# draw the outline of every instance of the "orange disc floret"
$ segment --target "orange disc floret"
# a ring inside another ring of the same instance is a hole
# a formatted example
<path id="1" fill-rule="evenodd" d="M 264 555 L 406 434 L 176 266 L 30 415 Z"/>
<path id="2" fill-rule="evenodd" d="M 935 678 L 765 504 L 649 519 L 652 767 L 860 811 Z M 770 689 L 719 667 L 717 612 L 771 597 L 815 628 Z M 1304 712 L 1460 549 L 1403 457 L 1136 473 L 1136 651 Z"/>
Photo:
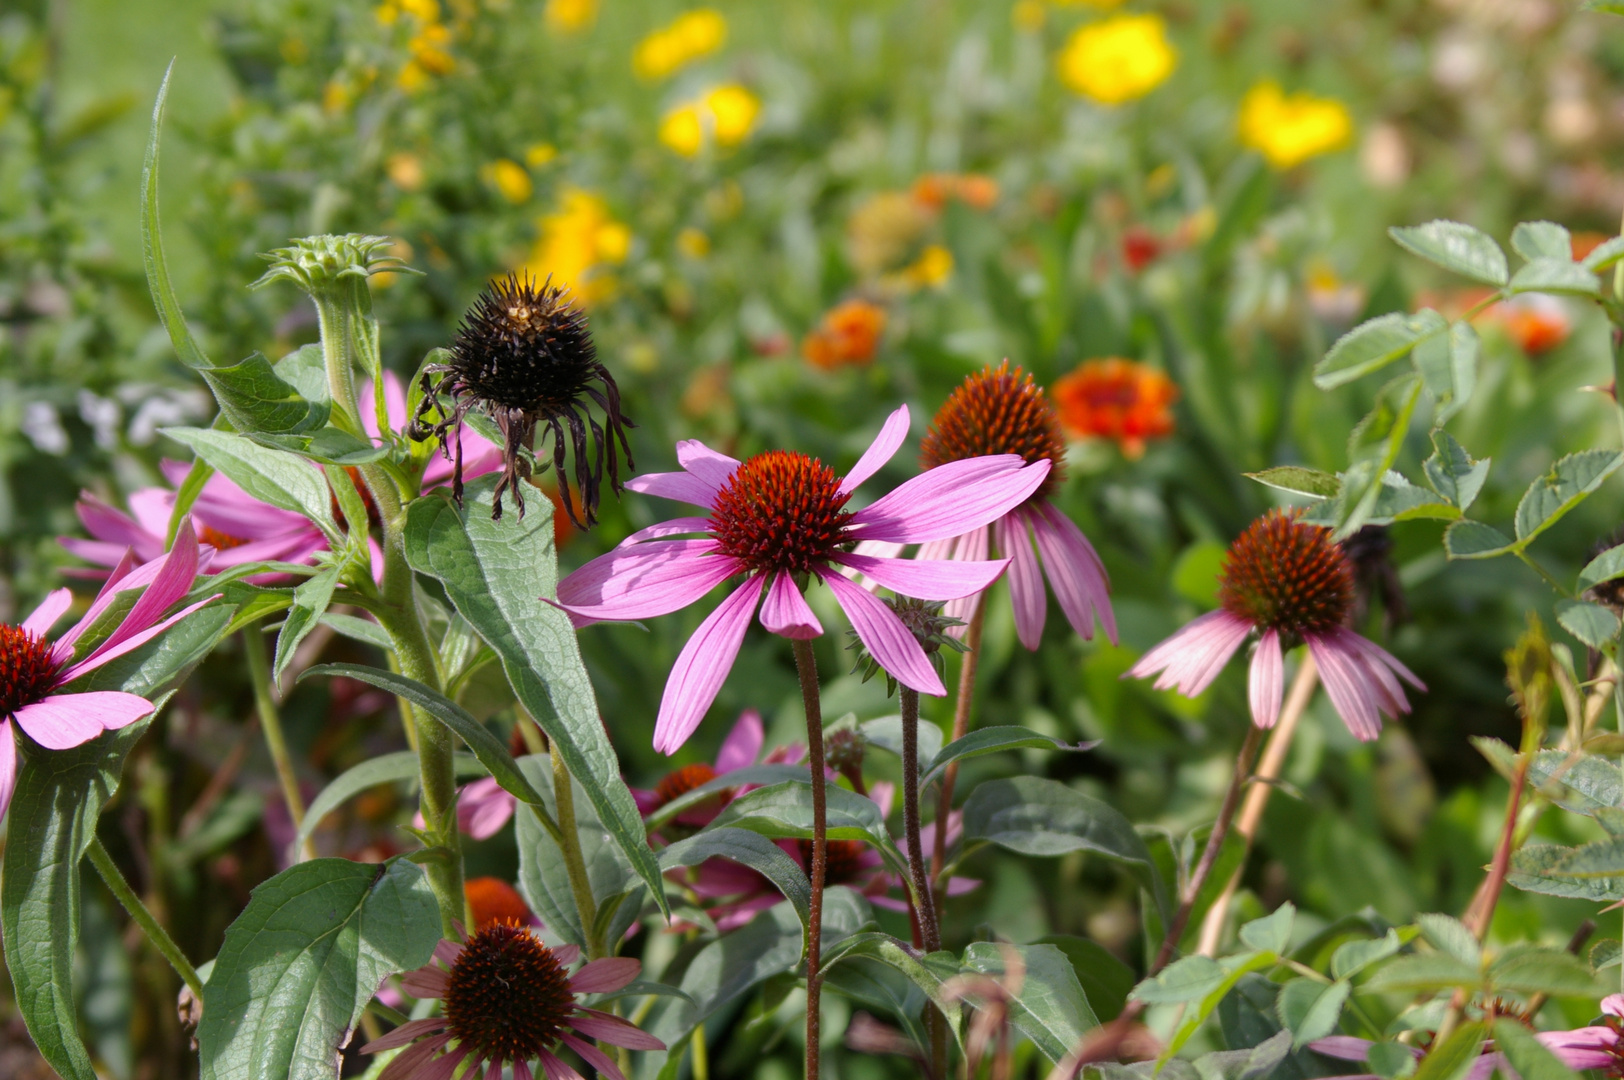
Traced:
<path id="1" fill-rule="evenodd" d="M 1296 637 L 1325 633 L 1345 624 L 1354 602 L 1354 577 L 1352 565 L 1343 548 L 1332 540 L 1330 529 L 1301 522 L 1301 509 L 1275 510 L 1258 519 L 1231 544 L 1221 575 L 1219 599 L 1223 609 L 1259 627 Z"/>
<path id="2" fill-rule="evenodd" d="M 883 308 L 862 299 L 850 299 L 829 310 L 802 343 L 802 354 L 813 366 L 826 370 L 832 370 L 845 365 L 867 365 L 874 357 L 887 323 L 887 315 Z"/>
<path id="3" fill-rule="evenodd" d="M 1119 357 L 1087 361 L 1055 382 L 1053 389 L 1061 424 L 1075 436 L 1113 439 L 1128 457 L 1139 457 L 1144 451 L 1147 440 L 1171 435 L 1175 425 L 1169 408 L 1179 395 L 1178 388 L 1163 372 Z"/>
<path id="4" fill-rule="evenodd" d="M 528 930 L 510 922 L 496 922 L 473 933 L 449 971 L 443 999 L 448 1031 L 489 1060 L 528 1061 L 551 1049 L 568 1030 L 576 1011 L 576 999 L 569 987 L 569 973 L 551 949 Z"/>
<path id="5" fill-rule="evenodd" d="M 952 199 L 957 199 L 976 210 L 989 210 L 997 201 L 999 190 L 998 182 L 985 174 L 962 174 L 930 173 L 919 177 L 912 186 L 910 193 L 915 202 L 932 211 L 939 211 Z"/>
<path id="6" fill-rule="evenodd" d="M 34 634 L 17 626 L 0 624 L 0 718 L 8 717 L 13 712 L 44 697 L 53 688 L 60 664 L 52 660 L 52 645 L 42 636 Z M 3 737 L 11 738 L 9 730 Z"/>
<path id="7" fill-rule="evenodd" d="M 702 763 L 694 763 L 670 772 L 660 781 L 655 790 L 659 805 L 663 807 L 718 777 L 712 766 Z M 722 789 L 675 816 L 678 825 L 702 826 L 709 823 L 733 797 L 733 789 Z"/>
<path id="8" fill-rule="evenodd" d="M 845 530 L 853 514 L 843 510 L 850 494 L 840 492 L 840 478 L 819 460 L 798 452 L 775 450 L 756 454 L 738 467 L 716 497 L 708 524 L 721 553 L 737 560 L 750 571 L 804 573 L 826 564 L 845 542 Z"/>
<path id="9" fill-rule="evenodd" d="M 921 464 L 926 470 L 953 461 L 989 455 L 1016 454 L 1029 464 L 1046 458 L 1052 465 L 1049 474 L 1028 501 L 1044 500 L 1064 476 L 1065 445 L 1056 411 L 1043 390 L 1018 366 L 1011 372 L 1007 358 L 995 369 L 989 367 L 967 377 L 939 409 L 922 443 Z"/>
<path id="10" fill-rule="evenodd" d="M 464 885 L 465 894 L 475 922 L 476 929 L 483 929 L 493 924 L 504 922 L 526 924 L 532 921 L 533 915 L 523 899 L 513 886 L 497 877 L 478 877 L 468 879 Z"/>

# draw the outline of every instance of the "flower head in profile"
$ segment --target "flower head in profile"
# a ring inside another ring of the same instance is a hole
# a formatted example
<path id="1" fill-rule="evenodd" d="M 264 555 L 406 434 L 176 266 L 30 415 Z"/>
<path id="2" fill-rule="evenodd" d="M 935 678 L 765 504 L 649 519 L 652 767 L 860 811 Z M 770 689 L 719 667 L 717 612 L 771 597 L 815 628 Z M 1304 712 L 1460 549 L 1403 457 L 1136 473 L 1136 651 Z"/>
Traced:
<path id="1" fill-rule="evenodd" d="M 1242 100 L 1237 126 L 1241 144 L 1259 151 L 1276 169 L 1289 169 L 1313 157 L 1339 149 L 1352 140 L 1354 122 L 1342 102 L 1301 92 L 1286 95 L 1278 83 L 1268 79 L 1253 87 Z"/>
<path id="2" fill-rule="evenodd" d="M 16 728 L 48 751 L 77 747 L 107 731 L 121 729 L 154 711 L 153 703 L 137 694 L 113 691 L 67 691 L 73 681 L 142 646 L 209 601 L 199 601 L 164 619 L 163 614 L 190 591 L 199 569 L 199 548 L 189 521 L 182 524 L 170 553 L 139 566 L 130 552 L 114 566 L 105 585 L 83 617 L 68 632 L 53 641 L 45 635 L 72 604 L 71 592 L 64 588 L 52 592 L 20 625 L 0 624 L 0 817 L 9 805 L 18 771 Z M 107 613 L 124 592 L 144 589 L 114 631 L 83 658 L 74 660 L 75 647 L 82 635 Z"/>
<path id="3" fill-rule="evenodd" d="M 1069 88 L 1101 104 L 1116 105 L 1143 97 L 1167 79 L 1176 67 L 1177 55 L 1166 36 L 1166 22 L 1156 14 L 1130 15 L 1124 14 L 1085 25 L 1074 32 L 1059 55 L 1057 62 L 1061 79 Z"/>
<path id="4" fill-rule="evenodd" d="M 1026 498 L 989 522 L 955 536 L 924 544 L 916 556 L 921 559 L 981 560 L 993 549 L 1010 561 L 1009 580 L 1019 638 L 1029 650 L 1038 648 L 1047 614 L 1045 575 L 1073 629 L 1090 640 L 1097 620 L 1111 640 L 1116 641 L 1116 627 L 1110 603 L 1108 575 L 1092 545 L 1074 523 L 1051 504 L 1049 498 L 1063 476 L 1064 444 L 1054 407 L 1028 374 L 1005 363 L 968 376 L 940 408 L 922 444 L 921 462 L 930 476 L 949 466 L 986 455 L 1015 455 L 1032 465 L 1044 463 L 1049 466 L 1043 482 L 1032 489 Z M 968 621 L 977 600 L 973 595 L 950 602 L 943 611 L 950 619 Z M 898 551 L 872 545 L 865 552 Z"/>
<path id="5" fill-rule="evenodd" d="M 578 946 L 550 948 L 528 929 L 511 922 L 497 922 L 475 932 L 464 945 L 443 940 L 435 949 L 435 962 L 402 977 L 401 985 L 409 995 L 442 1001 L 442 1016 L 410 1021 L 362 1048 L 363 1054 L 409 1046 L 385 1068 L 378 1080 L 425 1080 L 451 1077 L 466 1063 L 465 1076 L 501 1077 L 507 1065 L 515 1080 L 533 1080 L 536 1068 L 549 1080 L 578 1075 L 556 1052 L 566 1046 L 606 1077 L 625 1080 L 616 1063 L 588 1039 L 636 1050 L 664 1050 L 664 1043 L 621 1018 L 579 1004 L 578 996 L 618 991 L 636 979 L 642 964 L 631 958 L 604 958 L 591 961 L 570 975 L 568 968 L 580 957 Z"/>
<path id="6" fill-rule="evenodd" d="M 1136 678 L 1159 674 L 1156 689 L 1175 688 L 1193 698 L 1211 685 L 1227 661 L 1255 630 L 1260 636 L 1250 664 L 1250 709 L 1256 725 L 1270 729 L 1278 718 L 1283 694 L 1283 651 L 1301 642 L 1307 644 L 1331 701 L 1352 734 L 1361 741 L 1375 740 L 1381 731 L 1381 713 L 1393 718 L 1410 710 L 1399 678 L 1424 691 L 1425 685 L 1396 658 L 1345 625 L 1356 601 L 1353 564 L 1328 529 L 1299 521 L 1302 512 L 1274 510 L 1254 522 L 1230 547 L 1220 578 L 1220 608 L 1199 617 L 1145 654 L 1127 674 Z"/>
<path id="7" fill-rule="evenodd" d="M 855 491 L 896 453 L 908 433 L 909 415 L 906 405 L 890 415 L 877 438 L 845 477 L 804 453 L 772 449 L 741 462 L 690 440 L 677 444 L 680 472 L 635 477 L 627 488 L 703 507 L 709 515 L 678 518 L 640 531 L 558 583 L 558 602 L 579 625 L 601 620 L 637 620 L 678 611 L 730 578 L 744 577 L 692 636 L 671 669 L 653 736 L 655 749 L 671 754 L 687 740 L 722 687 L 757 608 L 764 628 L 798 641 L 822 635 L 822 626 L 801 591 L 815 579 L 826 583 L 872 656 L 900 682 L 923 693 L 941 696 L 946 690 L 922 649 L 890 608 L 842 574 L 851 569 L 896 592 L 925 599 L 952 599 L 982 590 L 1004 570 L 1005 561 L 929 562 L 858 554 L 852 547 L 865 540 L 902 544 L 943 540 L 984 526 L 1020 505 L 1046 481 L 1050 461 L 1028 463 L 1015 453 L 953 461 L 913 479 L 860 510 L 847 508 Z"/>
<path id="8" fill-rule="evenodd" d="M 466 414 L 477 407 L 490 417 L 503 436 L 503 475 L 494 492 L 493 518 L 501 518 L 503 492 L 510 490 L 522 518 L 525 508 L 522 487 L 531 467 L 521 451 L 535 450 L 543 471 L 548 467 L 536 444 L 550 432 L 560 494 L 565 511 L 579 529 L 595 523 L 606 458 L 608 484 L 617 494 L 621 487 L 617 447 L 634 467 L 624 429 L 633 424 L 621 413 L 617 383 L 597 357 L 585 314 L 570 302 L 564 289 L 512 275 L 487 287 L 467 315 L 451 347 L 449 363 L 428 365 L 423 376 L 424 397 L 410 431 L 414 438 L 438 437 L 448 459 L 455 448 L 453 494 L 460 502 L 462 483 L 460 431 Z M 439 394 L 453 400 L 438 422 L 424 423 L 426 413 L 443 408 Z M 568 458 L 574 457 L 574 483 L 581 502 L 580 515 L 572 498 Z M 605 415 L 601 425 L 590 410 L 594 402 Z"/>
<path id="9" fill-rule="evenodd" d="M 1109 439 L 1117 443 L 1127 458 L 1142 457 L 1148 440 L 1166 437 L 1175 429 L 1170 407 L 1178 398 L 1178 388 L 1166 375 L 1155 369 L 1119 357 L 1087 361 L 1057 380 L 1052 389 L 1062 425 L 1072 436 Z"/>

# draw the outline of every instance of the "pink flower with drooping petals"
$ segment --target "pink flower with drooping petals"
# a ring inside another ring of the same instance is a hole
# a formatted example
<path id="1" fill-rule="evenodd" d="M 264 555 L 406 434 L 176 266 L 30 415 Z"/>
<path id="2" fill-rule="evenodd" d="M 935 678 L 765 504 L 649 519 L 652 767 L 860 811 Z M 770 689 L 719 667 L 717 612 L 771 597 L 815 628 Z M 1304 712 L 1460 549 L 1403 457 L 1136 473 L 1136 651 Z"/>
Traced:
<path id="1" fill-rule="evenodd" d="M 1273 510 L 1253 523 L 1231 546 L 1222 572 L 1219 609 L 1202 615 L 1145 654 L 1126 674 L 1143 678 L 1158 674 L 1156 689 L 1175 688 L 1190 698 L 1203 692 L 1254 630 L 1261 633 L 1250 663 L 1249 696 L 1251 714 L 1258 728 L 1271 728 L 1278 718 L 1283 698 L 1283 651 L 1298 641 L 1306 642 L 1333 705 L 1354 737 L 1367 742 L 1379 737 L 1382 713 L 1394 719 L 1410 710 L 1399 678 L 1424 691 L 1426 686 L 1398 659 L 1345 625 L 1354 604 L 1353 574 L 1350 561 L 1325 528 L 1300 522 L 1300 511 Z"/>
<path id="2" fill-rule="evenodd" d="M 549 947 L 527 928 L 509 922 L 493 924 L 475 932 L 464 945 L 442 940 L 433 951 L 436 962 L 402 976 L 402 988 L 413 997 L 442 1000 L 442 1016 L 407 1022 L 361 1048 L 365 1054 L 409 1046 L 383 1069 L 378 1080 L 448 1080 L 466 1063 L 465 1077 L 498 1080 L 510 1065 L 514 1080 L 534 1080 L 534 1066 L 549 1080 L 579 1079 L 579 1074 L 556 1053 L 567 1046 L 603 1076 L 625 1080 L 616 1062 L 589 1040 L 636 1050 L 664 1050 L 665 1044 L 624 1019 L 577 1003 L 578 996 L 619 991 L 635 980 L 642 966 L 635 958 L 613 957 L 590 961 L 572 974 L 567 970 L 581 955 L 578 946 Z"/>
<path id="3" fill-rule="evenodd" d="M 939 697 L 946 691 L 919 643 L 886 605 L 843 575 L 842 568 L 854 569 L 889 589 L 923 599 L 948 600 L 984 589 L 1004 570 L 1007 561 L 935 562 L 868 556 L 849 550 L 862 540 L 926 544 L 984 526 L 1025 501 L 1050 471 L 1047 460 L 1028 465 L 1014 454 L 952 462 L 913 479 L 859 511 L 845 509 L 854 491 L 896 454 L 909 430 L 907 406 L 894 411 L 871 446 L 843 480 L 815 458 L 791 451 L 767 451 L 742 463 L 690 440 L 676 446 L 682 472 L 644 475 L 627 482 L 628 489 L 705 507 L 710 516 L 678 518 L 643 530 L 559 582 L 558 603 L 580 626 L 598 620 L 634 620 L 667 614 L 693 603 L 730 577 L 746 576 L 688 640 L 668 679 L 656 724 L 654 749 L 671 754 L 688 739 L 719 691 L 759 606 L 762 626 L 781 636 L 803 641 L 824 632 L 802 593 L 802 583 L 817 578 L 826 583 L 871 655 L 904 686 Z"/>
<path id="4" fill-rule="evenodd" d="M 137 694 L 113 691 L 59 692 L 74 680 L 143 645 L 214 598 L 199 601 L 164 619 L 162 614 L 190 591 L 199 569 L 199 548 L 190 524 L 184 523 L 169 554 L 138 566 L 130 551 L 114 565 L 107 582 L 84 616 L 54 643 L 44 636 L 72 604 L 69 589 L 54 590 L 19 626 L 0 625 L 0 817 L 4 814 L 14 790 L 19 766 L 14 726 L 46 750 L 63 750 L 86 743 L 106 731 L 120 729 L 153 712 L 153 703 Z M 73 661 L 75 644 L 124 592 L 145 588 L 113 633 L 81 659 Z"/>

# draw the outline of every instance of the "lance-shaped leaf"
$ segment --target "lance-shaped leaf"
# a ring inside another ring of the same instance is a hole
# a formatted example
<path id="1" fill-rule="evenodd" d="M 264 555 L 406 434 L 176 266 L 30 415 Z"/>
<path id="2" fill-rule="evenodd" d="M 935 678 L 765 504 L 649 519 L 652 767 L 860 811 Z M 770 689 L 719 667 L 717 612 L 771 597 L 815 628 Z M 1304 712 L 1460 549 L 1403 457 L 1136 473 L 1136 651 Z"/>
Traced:
<path id="1" fill-rule="evenodd" d="M 939 952 L 922 957 L 889 934 L 871 931 L 852 935 L 826 951 L 822 971 L 826 977 L 847 967 L 855 960 L 870 960 L 885 965 L 904 977 L 922 996 L 935 1003 L 945 1016 L 956 1040 L 962 1036 L 962 1008 L 957 1000 L 945 999 L 942 993 L 943 981 L 958 973 L 958 963 L 951 953 Z"/>
<path id="2" fill-rule="evenodd" d="M 326 816 L 351 798 L 367 790 L 384 784 L 419 779 L 420 765 L 416 752 L 400 751 L 364 761 L 339 775 L 320 792 L 307 809 L 303 824 L 289 851 L 299 851 Z M 455 775 L 459 778 L 487 775 L 486 771 L 472 755 L 459 753 L 454 756 Z"/>
<path id="3" fill-rule="evenodd" d="M 937 755 L 921 765 L 924 783 L 929 783 L 942 775 L 950 764 L 997 752 L 1018 749 L 1032 749 L 1079 752 L 1090 749 L 1094 743 L 1071 743 L 1035 732 L 1028 728 L 1016 726 L 995 726 L 975 730 L 948 744 Z"/>
<path id="4" fill-rule="evenodd" d="M 345 537 L 332 515 L 330 491 L 320 471 L 297 456 L 262 446 L 239 434 L 203 428 L 174 427 L 163 429 L 165 435 L 188 446 L 199 456 L 254 498 L 282 509 L 308 517 L 337 548 Z"/>
<path id="5" fill-rule="evenodd" d="M 991 942 L 976 942 L 966 949 L 963 962 L 968 970 L 995 977 L 1006 975 L 1006 949 L 1018 954 L 1025 969 L 1023 978 L 1011 1004 L 1010 1018 L 1014 1025 L 1052 1061 L 1057 1061 L 1077 1046 L 1088 1032 L 1099 1026 L 1099 1021 L 1090 1005 L 1068 957 L 1053 945 L 1004 946 Z"/>
<path id="6" fill-rule="evenodd" d="M 784 782 L 748 792 L 732 800 L 708 828 L 735 826 L 775 839 L 811 839 L 814 834 L 810 783 L 805 780 Z M 826 790 L 826 812 L 827 838 L 835 840 L 861 840 L 875 847 L 895 872 L 906 877 L 907 863 L 887 831 L 881 810 L 872 800 L 841 787 L 829 786 Z"/>
<path id="7" fill-rule="evenodd" d="M 683 812 L 712 798 L 717 793 L 750 785 L 763 786 L 798 780 L 805 782 L 808 769 L 803 765 L 763 764 L 730 771 L 688 791 L 650 813 L 644 823 L 647 830 L 653 832 Z"/>
<path id="8" fill-rule="evenodd" d="M 794 860 L 772 841 L 754 832 L 739 828 L 723 827 L 710 829 L 672 844 L 660 852 L 659 861 L 663 869 L 696 866 L 710 858 L 723 858 L 755 870 L 767 878 L 790 903 L 804 926 L 808 925 L 811 893 L 806 874 Z"/>
<path id="9" fill-rule="evenodd" d="M 7 838 L 0 875 L 0 920 L 6 964 L 12 979 L 17 1007 L 40 1054 L 65 1080 L 98 1080 L 81 1039 L 75 1009 L 73 974 L 80 915 L 80 860 L 92 841 L 100 810 L 117 790 L 126 756 L 145 732 L 151 720 L 143 720 L 69 750 L 47 751 L 24 746 L 25 757 L 7 816 Z M 13 725 L 6 726 L 0 737 L 13 738 Z"/>
<path id="10" fill-rule="evenodd" d="M 1415 254 L 1451 271 L 1484 283 L 1497 286 L 1505 285 L 1508 279 L 1508 267 L 1504 253 L 1492 238 L 1472 226 L 1447 220 L 1436 220 L 1417 226 L 1389 228 L 1389 235 L 1400 245 Z"/>
<path id="11" fill-rule="evenodd" d="M 1302 466 L 1281 466 L 1245 474 L 1249 478 L 1276 489 L 1321 498 L 1335 498 L 1341 490 L 1341 479 L 1333 474 Z"/>
<path id="12" fill-rule="evenodd" d="M 438 906 L 422 868 L 402 858 L 378 865 L 339 859 L 319 859 L 294 866 L 254 888 L 248 906 L 228 930 L 205 987 L 198 1036 L 203 1080 L 332 1080 L 338 1071 L 340 1049 L 347 1044 L 362 1011 L 387 976 L 420 968 L 429 961 L 441 931 Z"/>
<path id="13" fill-rule="evenodd" d="M 1430 308 L 1414 314 L 1392 313 L 1374 318 L 1350 330 L 1335 342 L 1330 350 L 1314 369 L 1314 383 L 1322 389 L 1333 389 L 1380 369 L 1402 357 L 1420 342 L 1447 332 L 1449 323 Z"/>
<path id="14" fill-rule="evenodd" d="M 409 508 L 406 535 L 407 559 L 415 570 L 439 580 L 459 613 L 495 651 L 520 702 L 545 731 L 571 774 L 581 783 L 597 815 L 664 912 L 669 914 L 656 860 L 647 843 L 641 817 L 620 772 L 618 759 L 601 722 L 593 690 L 568 616 L 545 601 L 556 596 L 557 574 L 550 503 L 539 499 L 522 521 L 514 514 L 492 522 L 492 493 L 497 477 L 487 476 L 470 483 L 460 510 L 445 497 L 421 497 Z"/>

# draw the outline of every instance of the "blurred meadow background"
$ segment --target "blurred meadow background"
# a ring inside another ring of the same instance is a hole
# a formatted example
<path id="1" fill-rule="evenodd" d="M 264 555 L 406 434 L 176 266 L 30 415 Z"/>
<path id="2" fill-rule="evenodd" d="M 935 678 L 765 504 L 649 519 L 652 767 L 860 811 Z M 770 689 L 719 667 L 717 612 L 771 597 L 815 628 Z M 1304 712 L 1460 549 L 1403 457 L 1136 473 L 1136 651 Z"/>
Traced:
<path id="1" fill-rule="evenodd" d="M 662 0 L 6 0 L 0 8 L 0 621 L 13 621 L 77 564 L 56 538 L 84 534 L 73 507 L 82 489 L 117 505 L 184 452 L 157 429 L 209 420 L 213 405 L 158 328 L 142 272 L 137 207 L 143 140 L 163 68 L 176 57 L 161 192 L 178 292 L 213 357 L 281 356 L 316 338 L 315 310 L 291 288 L 249 292 L 268 249 L 319 232 L 385 233 L 420 276 L 373 279 L 387 363 L 407 378 L 489 279 L 510 269 L 567 282 L 587 305 L 600 355 L 620 381 L 640 472 L 672 468 L 672 442 L 695 437 L 735 455 L 794 445 L 844 469 L 899 401 L 913 407 L 914 437 L 964 375 L 1007 358 L 1050 388 L 1072 440 L 1059 504 L 1094 540 L 1111 575 L 1123 644 L 1082 640 L 1052 617 L 1043 651 L 1019 648 L 1006 589 L 990 594 L 980 719 L 1099 743 L 1089 754 L 989 757 L 966 765 L 974 775 L 1038 770 L 1106 799 L 1136 820 L 1182 831 L 1211 815 L 1248 716 L 1239 665 L 1195 702 L 1118 678 L 1146 648 L 1213 603 L 1222 550 L 1277 494 L 1241 475 L 1277 464 L 1343 469 L 1346 430 L 1373 401 L 1381 380 L 1335 397 L 1315 390 L 1308 374 L 1332 340 L 1363 318 L 1427 305 L 1457 315 L 1479 298 L 1393 246 L 1385 228 L 1449 216 L 1503 238 L 1516 220 L 1551 219 L 1571 229 L 1576 249 L 1616 233 L 1624 199 L 1624 24 L 1565 0 L 716 0 L 704 7 Z M 1290 898 L 1305 919 L 1384 918 L 1465 907 L 1496 836 L 1506 785 L 1466 742 L 1477 734 L 1517 741 L 1500 655 L 1552 596 L 1531 570 L 1510 562 L 1445 564 L 1437 522 L 1412 521 L 1360 537 L 1368 607 L 1361 625 L 1428 682 L 1412 716 L 1371 745 L 1355 743 L 1322 698 L 1295 744 L 1244 886 L 1259 914 Z M 271 874 L 279 810 L 270 762 L 247 724 L 253 697 L 228 641 L 143 740 L 103 828 L 188 952 L 209 957 L 254 884 Z M 1495 465 L 1479 516 L 1505 520 L 1525 486 L 1564 452 L 1614 443 L 1605 397 L 1582 390 L 1612 377 L 1605 320 L 1577 302 L 1530 296 L 1485 311 L 1478 390 L 1454 431 Z M 965 870 L 984 884 L 952 910 L 955 937 L 1077 935 L 1129 960 L 1140 930 L 1129 883 L 1082 854 L 1035 862 L 987 851 Z M 86 881 L 81 1014 L 109 1077 L 183 1077 L 192 1067 L 168 969 L 119 933 L 110 899 Z M 581 637 L 608 727 L 632 783 L 651 787 L 670 766 L 648 745 L 664 676 L 702 611 L 598 629 Z M 285 714 L 311 792 L 394 737 L 389 699 L 341 680 L 293 689 Z M 707 761 L 740 710 L 762 711 L 770 745 L 793 740 L 802 721 L 789 654 L 755 630 L 711 717 L 676 762 Z M 798 1051 L 775 1041 L 770 988 L 732 1017 L 713 1075 L 792 1077 Z M 398 852 L 404 807 L 383 792 L 352 803 L 317 835 L 325 854 Z M 1545 564 L 1567 578 L 1621 525 L 1618 494 L 1602 492 L 1552 532 Z M 1588 907 L 1511 891 L 1495 916 L 1507 936 L 1564 941 Z M 562 562 L 575 567 L 664 511 L 627 497 L 588 535 L 560 531 Z M 852 675 L 826 685 L 826 716 L 890 714 L 882 683 Z M 0 1076 L 49 1076 L 1 1002 Z M 514 877 L 512 831 L 472 847 L 469 872 Z M 902 1061 L 849 1054 L 839 1076 L 908 1075 Z M 1573 844 L 1572 823 L 1550 816 L 1539 835 Z M 887 483 L 913 473 L 905 452 Z"/>

